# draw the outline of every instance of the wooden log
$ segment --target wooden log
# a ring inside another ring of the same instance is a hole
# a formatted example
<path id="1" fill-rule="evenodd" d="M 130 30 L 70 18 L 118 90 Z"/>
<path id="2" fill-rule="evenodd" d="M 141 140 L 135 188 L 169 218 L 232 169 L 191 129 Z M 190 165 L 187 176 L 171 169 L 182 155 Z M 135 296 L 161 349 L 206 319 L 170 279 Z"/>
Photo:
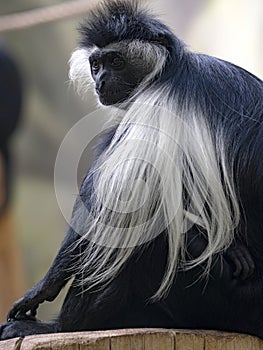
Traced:
<path id="1" fill-rule="evenodd" d="M 263 350 L 263 341 L 256 337 L 243 334 L 221 332 L 215 331 L 189 330 L 146 329 L 127 329 L 123 330 L 87 332 L 63 333 L 30 336 L 23 338 L 18 338 L 0 342 L 0 350 Z"/>

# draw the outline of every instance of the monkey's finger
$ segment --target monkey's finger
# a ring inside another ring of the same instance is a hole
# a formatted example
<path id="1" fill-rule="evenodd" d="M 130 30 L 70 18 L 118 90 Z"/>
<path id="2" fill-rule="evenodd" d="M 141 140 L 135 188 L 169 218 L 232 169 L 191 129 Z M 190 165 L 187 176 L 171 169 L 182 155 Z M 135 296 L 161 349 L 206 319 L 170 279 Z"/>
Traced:
<path id="1" fill-rule="evenodd" d="M 30 312 L 30 316 L 33 318 L 35 318 L 36 314 L 37 314 L 37 310 L 39 305 L 34 306 L 36 307 L 31 308 Z"/>
<path id="2" fill-rule="evenodd" d="M 244 280 L 252 276 L 254 272 L 255 268 L 254 262 L 249 260 L 249 257 L 246 257 L 242 263 L 243 265 L 243 270 L 241 278 Z"/>
<path id="3" fill-rule="evenodd" d="M 243 248 L 241 253 L 240 251 L 236 259 L 238 259 L 242 269 L 239 274 L 240 274 L 240 278 L 243 280 L 245 280 L 251 276 L 254 272 L 255 267 L 254 262 L 248 250 L 244 247 Z"/>
<path id="4" fill-rule="evenodd" d="M 7 321 L 9 322 L 16 319 L 31 309 L 30 305 L 29 305 L 28 301 L 23 298 L 21 298 L 13 304 L 7 316 Z"/>
<path id="5" fill-rule="evenodd" d="M 20 316 L 27 313 L 26 312 L 25 310 L 13 311 L 12 309 L 12 311 L 8 313 L 7 320 L 7 322 L 11 322 L 16 320 L 22 317 Z"/>
<path id="6" fill-rule="evenodd" d="M 241 279 L 244 280 L 248 278 L 250 273 L 250 267 L 248 262 L 246 258 L 243 257 L 241 261 L 242 266 Z"/>
<path id="7" fill-rule="evenodd" d="M 251 277 L 251 274 L 252 276 L 255 270 L 255 265 L 253 260 L 250 254 L 247 255 L 247 260 L 249 267 L 249 272 L 247 277 Z"/>
<path id="8" fill-rule="evenodd" d="M 236 277 L 240 276 L 240 275 L 242 271 L 242 265 L 240 259 L 237 257 L 233 259 L 233 262 L 235 266 L 234 277 Z"/>

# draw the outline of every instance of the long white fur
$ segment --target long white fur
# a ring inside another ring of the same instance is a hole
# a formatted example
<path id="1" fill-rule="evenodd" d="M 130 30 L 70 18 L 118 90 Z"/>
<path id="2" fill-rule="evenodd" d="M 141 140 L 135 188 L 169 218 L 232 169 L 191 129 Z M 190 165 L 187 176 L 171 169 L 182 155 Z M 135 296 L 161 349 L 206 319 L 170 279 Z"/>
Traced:
<path id="1" fill-rule="evenodd" d="M 70 67 L 69 73 L 69 77 L 74 86 L 76 90 L 80 95 L 85 96 L 90 89 L 91 84 L 93 87 L 93 80 L 90 72 L 89 59 L 90 55 L 97 49 L 95 46 L 89 49 L 87 48 L 78 48 L 73 52 L 69 61 Z"/>
<path id="2" fill-rule="evenodd" d="M 89 289 L 109 282 L 120 272 L 137 247 L 152 240 L 166 228 L 169 247 L 168 263 L 162 282 L 153 298 L 160 298 L 167 293 L 178 267 L 188 269 L 207 261 L 208 270 L 213 255 L 226 249 L 232 242 L 235 228 L 239 220 L 239 209 L 231 174 L 231 165 L 227 161 L 219 129 L 215 145 L 205 116 L 194 106 L 179 109 L 176 98 L 169 98 L 169 87 L 165 86 L 158 88 L 147 84 L 153 76 L 160 73 L 164 65 L 167 53 L 161 52 L 157 46 L 156 51 L 159 58 L 152 72 L 143 83 L 143 88 L 136 92 L 136 100 L 122 111 L 122 117 L 110 146 L 100 157 L 90 176 L 93 176 L 94 192 L 91 199 L 92 207 L 89 212 L 80 202 L 76 206 L 73 218 L 74 225 L 80 224 L 79 229 L 84 238 L 91 242 L 82 257 L 83 263 L 79 270 L 83 272 L 85 289 Z M 188 260 L 185 245 L 185 236 L 193 224 L 199 226 L 207 240 L 207 247 L 198 258 Z M 85 76 L 89 66 L 86 52 L 81 50 L 78 54 L 73 54 L 71 61 L 70 78 L 78 80 L 77 84 L 86 91 L 85 83 L 91 80 Z M 185 203 L 185 192 L 190 198 L 190 203 Z M 113 120 L 120 112 L 117 108 L 117 113 L 113 112 Z"/>

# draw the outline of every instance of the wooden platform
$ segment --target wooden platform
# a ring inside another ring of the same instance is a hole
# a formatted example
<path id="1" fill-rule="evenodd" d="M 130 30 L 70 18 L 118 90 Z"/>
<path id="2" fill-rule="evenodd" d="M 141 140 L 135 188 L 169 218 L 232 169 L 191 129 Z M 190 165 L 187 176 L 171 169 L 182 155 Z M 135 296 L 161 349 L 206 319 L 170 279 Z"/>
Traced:
<path id="1" fill-rule="evenodd" d="M 0 341 L 0 350 L 263 350 L 263 341 L 255 337 L 240 334 L 219 332 L 215 331 L 175 330 L 155 329 L 124 329 L 126 330 L 89 332 L 69 333 L 64 333 L 32 336 L 4 341 Z"/>

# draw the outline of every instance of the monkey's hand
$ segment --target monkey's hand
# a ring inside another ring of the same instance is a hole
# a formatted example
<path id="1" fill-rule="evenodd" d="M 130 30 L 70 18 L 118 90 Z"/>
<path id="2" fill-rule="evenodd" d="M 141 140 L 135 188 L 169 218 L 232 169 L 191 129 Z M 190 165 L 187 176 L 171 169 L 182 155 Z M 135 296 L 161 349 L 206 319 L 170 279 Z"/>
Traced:
<path id="1" fill-rule="evenodd" d="M 9 312 L 7 317 L 7 321 L 10 322 L 16 320 L 36 320 L 36 316 L 39 305 L 45 301 L 53 301 L 59 293 L 61 289 L 60 285 L 51 285 L 53 286 L 47 284 L 42 280 L 34 287 L 30 290 L 21 298 L 14 303 L 11 308 Z"/>
<path id="2" fill-rule="evenodd" d="M 245 280 L 252 276 L 254 272 L 255 268 L 255 265 L 252 257 L 247 247 L 241 242 L 237 241 L 230 246 L 225 253 L 225 256 L 228 261 L 233 265 L 234 269 L 234 271 L 233 276 L 236 278 L 240 278 L 241 280 Z"/>
<path id="3" fill-rule="evenodd" d="M 26 295 L 25 296 L 16 301 L 12 306 L 7 316 L 7 321 L 10 322 L 16 320 L 36 320 L 36 316 L 38 307 L 41 302 L 36 299 L 38 298 L 31 298 Z"/>

